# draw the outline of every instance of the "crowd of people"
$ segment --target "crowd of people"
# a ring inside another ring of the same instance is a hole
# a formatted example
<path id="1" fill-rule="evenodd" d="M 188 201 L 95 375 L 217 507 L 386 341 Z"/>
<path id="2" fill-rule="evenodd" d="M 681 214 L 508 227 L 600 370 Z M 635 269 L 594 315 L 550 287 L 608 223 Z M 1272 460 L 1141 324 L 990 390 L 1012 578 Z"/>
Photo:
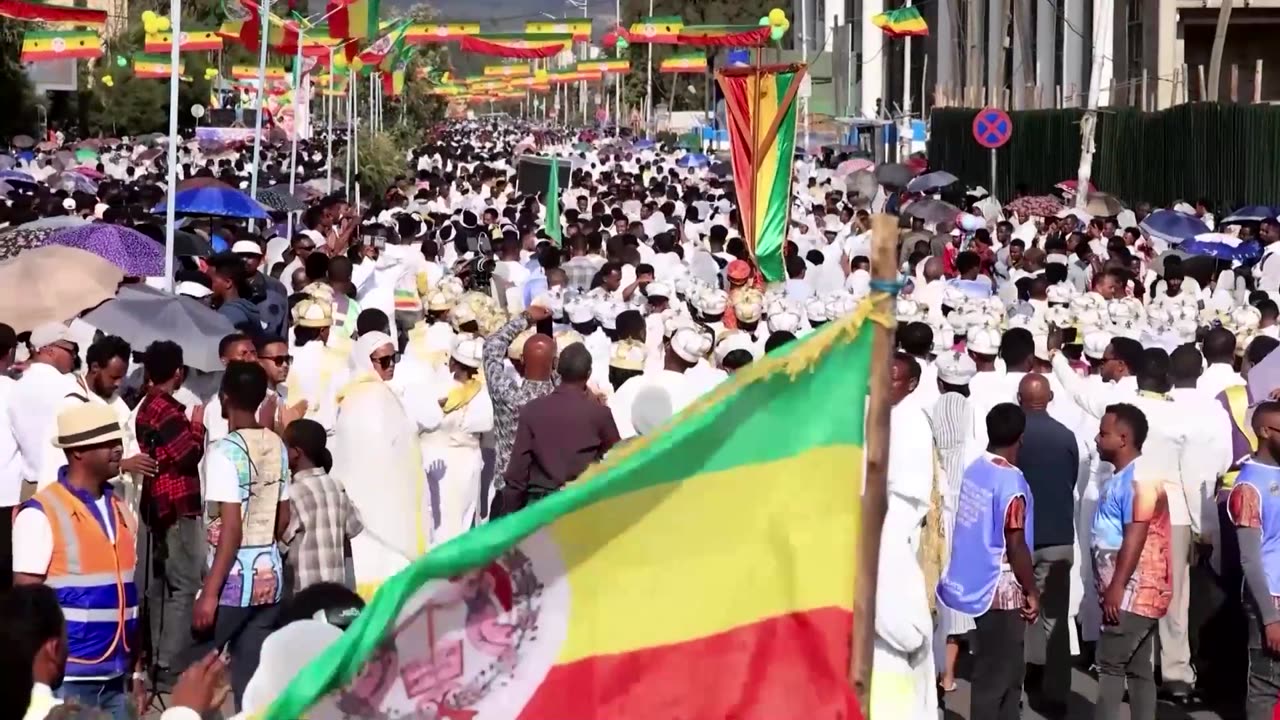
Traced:
<path id="1" fill-rule="evenodd" d="M 971 193 L 961 217 L 929 223 L 910 209 L 926 197 L 894 187 L 852 188 L 838 151 L 797 158 L 783 282 L 765 283 L 741 234 L 733 180 L 676 148 L 512 123 L 466 121 L 431 127 L 392 187 L 376 197 L 302 192 L 329 176 L 325 153 L 305 145 L 295 177 L 304 209 L 261 225 L 223 218 L 185 220 L 183 229 L 208 243 L 211 252 L 178 256 L 174 278 L 126 278 L 169 288 L 229 330 L 213 338 L 221 369 L 191 367 L 192 347 L 164 339 L 139 347 L 94 327 L 83 313 L 56 322 L 0 324 L 0 528 L 2 639 L 20 650 L 5 673 L 1 717 L 43 718 L 61 703 L 98 708 L 120 720 L 168 697 L 170 720 L 219 708 L 226 689 L 237 712 L 261 712 L 297 669 L 343 629 L 373 590 L 425 551 L 556 492 L 617 446 L 653 431 L 754 359 L 852 314 L 871 293 L 872 212 L 900 211 L 897 351 L 891 366 L 890 506 L 883 529 L 872 700 L 875 717 L 936 718 L 962 676 L 972 681 L 971 718 L 1020 718 L 1024 695 L 1046 717 L 1066 716 L 1073 664 L 1099 675 L 1094 717 L 1154 720 L 1158 698 L 1269 719 L 1280 694 L 1280 528 L 1264 510 L 1280 492 L 1280 371 L 1280 310 L 1279 223 L 1274 217 L 1221 228 L 1263 247 L 1257 262 L 1194 257 L 1141 230 L 1146 205 L 1101 218 L 1074 211 L 1032 217 Z M 12 163 L 33 180 L 14 184 L 0 218 L 10 228 L 58 215 L 129 227 L 162 241 L 150 209 L 164 197 L 158 154 L 122 140 L 102 146 L 95 187 L 63 187 L 50 150 Z M 183 146 L 179 183 L 247 188 L 253 161 Z M 560 155 L 569 172 L 556 197 L 518 170 L 522 153 Z M 283 154 L 261 161 L 264 185 L 290 172 Z M 1214 222 L 1203 206 L 1178 209 Z"/>

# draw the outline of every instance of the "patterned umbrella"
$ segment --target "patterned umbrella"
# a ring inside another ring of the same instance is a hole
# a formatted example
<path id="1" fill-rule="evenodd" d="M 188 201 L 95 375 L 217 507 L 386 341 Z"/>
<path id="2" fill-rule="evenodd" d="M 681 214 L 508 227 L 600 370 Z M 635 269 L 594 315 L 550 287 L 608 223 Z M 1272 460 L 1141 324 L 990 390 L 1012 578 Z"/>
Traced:
<path id="1" fill-rule="evenodd" d="M 306 211 L 306 204 L 290 193 L 288 185 L 277 185 L 271 187 L 260 189 L 257 195 L 257 200 L 267 207 L 275 211 L 289 213 Z"/>
<path id="2" fill-rule="evenodd" d="M 73 247 L 88 251 L 111 262 L 123 270 L 126 275 L 134 277 L 162 276 L 165 269 L 164 248 L 147 236 L 133 229 L 109 224 L 92 224 L 85 226 L 57 231 L 48 237 L 46 244 Z"/>
<path id="3" fill-rule="evenodd" d="M 39 230 L 54 231 L 91 224 L 90 222 L 78 216 L 72 215 L 57 215 L 38 219 L 24 224 L 18 227 L 19 230 Z"/>
<path id="4" fill-rule="evenodd" d="M 54 231 L 53 229 L 27 229 L 20 227 L 0 233 L 0 260 L 8 260 L 16 257 L 25 251 L 44 245 L 46 240 Z"/>
<path id="5" fill-rule="evenodd" d="M 1018 215 L 1023 218 L 1034 216 L 1045 217 L 1055 217 L 1063 208 L 1061 201 L 1050 195 L 1042 196 L 1023 196 L 1010 201 L 1005 208 L 1006 212 Z"/>

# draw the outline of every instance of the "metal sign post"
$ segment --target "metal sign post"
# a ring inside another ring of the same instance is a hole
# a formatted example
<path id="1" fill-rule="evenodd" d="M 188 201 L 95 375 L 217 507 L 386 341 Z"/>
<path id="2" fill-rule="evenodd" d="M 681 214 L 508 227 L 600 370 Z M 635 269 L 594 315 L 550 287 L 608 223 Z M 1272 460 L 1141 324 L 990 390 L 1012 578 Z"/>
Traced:
<path id="1" fill-rule="evenodd" d="M 991 184 L 990 193 L 992 197 L 997 197 L 997 150 L 1008 142 L 1011 136 L 1013 127 L 1011 119 L 1005 111 L 997 108 L 988 107 L 979 111 L 973 120 L 972 130 L 974 138 L 979 144 L 990 151 L 990 178 Z"/>

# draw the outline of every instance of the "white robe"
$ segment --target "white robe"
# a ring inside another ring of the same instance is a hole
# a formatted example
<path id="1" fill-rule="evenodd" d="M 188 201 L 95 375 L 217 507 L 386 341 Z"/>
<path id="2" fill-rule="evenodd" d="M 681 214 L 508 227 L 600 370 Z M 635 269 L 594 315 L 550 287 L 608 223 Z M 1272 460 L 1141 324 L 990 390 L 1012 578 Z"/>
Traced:
<path id="1" fill-rule="evenodd" d="M 444 414 L 439 428 L 421 436 L 421 450 L 427 482 L 425 515 L 432 518 L 430 538 L 430 547 L 436 547 L 469 530 L 477 514 L 481 496 L 481 481 L 484 464 L 481 445 L 482 435 L 492 430 L 494 419 L 492 402 L 487 388 L 482 388 L 465 406 Z M 460 384 L 455 380 L 450 380 L 449 384 L 441 387 L 440 398 Z"/>
<path id="2" fill-rule="evenodd" d="M 371 519 L 365 531 L 351 540 L 351 545 L 357 590 L 366 599 L 382 583 L 427 550 L 428 522 L 419 509 L 423 506 L 424 478 L 418 435 L 394 390 L 387 384 L 375 379 L 363 379 L 348 386 L 339 403 L 334 434 L 331 444 L 334 463 L 331 475 L 342 483 L 350 500 L 364 518 Z"/>

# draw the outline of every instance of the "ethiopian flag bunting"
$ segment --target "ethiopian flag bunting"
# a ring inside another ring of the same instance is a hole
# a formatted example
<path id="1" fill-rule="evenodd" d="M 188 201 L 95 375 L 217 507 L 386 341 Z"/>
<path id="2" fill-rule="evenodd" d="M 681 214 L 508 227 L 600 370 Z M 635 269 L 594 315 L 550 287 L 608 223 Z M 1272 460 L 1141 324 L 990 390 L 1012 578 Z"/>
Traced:
<path id="1" fill-rule="evenodd" d="M 740 209 L 744 239 L 766 282 L 785 281 L 782 249 L 786 239 L 790 206 L 792 175 L 795 154 L 796 114 L 795 98 L 806 70 L 804 65 L 727 68 L 717 73 L 717 79 L 725 97 L 734 183 Z"/>
<path id="2" fill-rule="evenodd" d="M 565 489 L 433 549 L 386 582 L 345 632 L 295 677 L 263 716 L 267 720 L 313 717 L 418 717 L 523 720 L 726 718 L 741 720 L 860 719 L 861 713 L 848 681 L 860 518 L 865 412 L 872 351 L 871 301 L 865 299 L 857 311 L 747 366 L 657 430 L 618 447 Z"/>
<path id="3" fill-rule="evenodd" d="M 223 49 L 223 37 L 218 30 L 182 30 L 178 51 L 183 52 L 214 51 Z M 160 33 L 146 33 L 144 40 L 144 50 L 149 53 L 166 53 L 171 51 L 173 40 L 173 32 L 162 32 Z"/>
<path id="4" fill-rule="evenodd" d="M 133 73 L 136 78 L 163 79 L 170 79 L 172 67 L 169 55 L 150 55 L 140 54 L 133 57 Z M 185 63 L 179 63 L 179 75 L 185 73 Z"/>
<path id="5" fill-rule="evenodd" d="M 408 43 L 415 44 L 443 43 L 466 35 L 480 34 L 480 24 L 476 22 L 435 22 L 437 23 L 417 24 L 410 25 L 406 32 L 405 38 Z"/>
<path id="6" fill-rule="evenodd" d="M 326 11 L 329 15 L 329 29 L 332 37 L 346 39 L 367 39 L 376 37 L 380 31 L 379 17 L 380 5 L 379 0 L 329 0 Z"/>
<path id="7" fill-rule="evenodd" d="M 24 63 L 31 63 L 62 59 L 87 59 L 101 57 L 103 50 L 100 36 L 97 32 L 88 30 L 53 30 L 51 31 L 28 31 L 23 34 L 20 61 Z"/>
<path id="8" fill-rule="evenodd" d="M 694 74 L 705 73 L 709 67 L 705 52 L 697 51 L 677 54 L 662 60 L 659 68 L 660 72 L 671 74 Z"/>
<path id="9" fill-rule="evenodd" d="M 636 43 L 675 44 L 684 25 L 682 18 L 675 16 L 663 16 L 661 17 L 646 17 L 631 25 L 627 36 L 630 42 Z"/>
<path id="10" fill-rule="evenodd" d="M 564 19 L 527 21 L 525 25 L 525 33 L 530 34 L 556 34 L 571 33 L 574 41 L 589 41 L 593 22 L 590 18 L 580 18 L 576 19 L 566 18 Z"/>
<path id="11" fill-rule="evenodd" d="M 256 80 L 258 77 L 258 67 L 251 65 L 234 65 L 231 69 L 231 77 L 235 79 L 248 80 Z M 269 66 L 265 67 L 265 78 L 268 82 L 273 81 L 284 80 L 287 75 L 284 66 Z"/>
<path id="12" fill-rule="evenodd" d="M 872 24 L 881 29 L 888 35 L 892 37 L 911 36 L 926 36 L 930 33 L 928 27 L 917 7 L 908 6 L 887 11 L 871 17 Z"/>

